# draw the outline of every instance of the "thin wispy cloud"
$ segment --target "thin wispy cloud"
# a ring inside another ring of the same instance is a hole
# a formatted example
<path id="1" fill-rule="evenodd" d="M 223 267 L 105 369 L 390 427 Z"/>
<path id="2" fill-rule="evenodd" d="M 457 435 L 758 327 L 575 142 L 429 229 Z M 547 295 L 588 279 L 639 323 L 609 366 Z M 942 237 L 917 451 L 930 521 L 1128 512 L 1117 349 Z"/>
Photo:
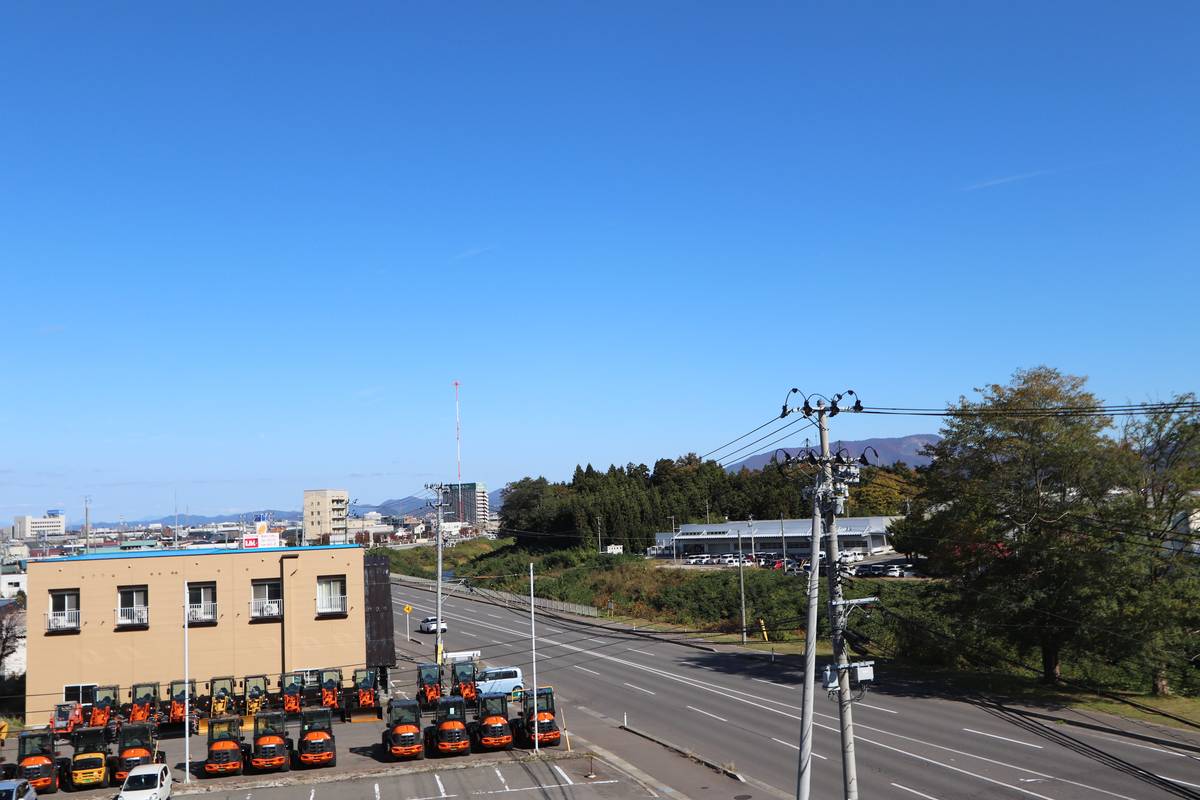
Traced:
<path id="1" fill-rule="evenodd" d="M 985 181 L 963 187 L 962 191 L 974 191 L 1026 180 L 1054 173 L 1057 170 L 1037 170 L 1034 171 L 1006 176 Z"/>
<path id="2" fill-rule="evenodd" d="M 455 255 L 451 260 L 457 262 L 472 259 L 496 250 L 496 246 L 485 246 L 469 248 Z"/>

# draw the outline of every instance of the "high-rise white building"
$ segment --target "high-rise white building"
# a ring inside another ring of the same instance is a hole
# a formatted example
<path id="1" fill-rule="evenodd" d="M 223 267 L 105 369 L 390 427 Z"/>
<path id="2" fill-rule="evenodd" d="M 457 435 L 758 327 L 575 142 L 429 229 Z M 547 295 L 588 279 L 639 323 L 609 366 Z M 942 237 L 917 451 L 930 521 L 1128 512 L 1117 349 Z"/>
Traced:
<path id="1" fill-rule="evenodd" d="M 52 512 L 43 517 L 35 517 L 28 515 L 14 517 L 13 534 L 13 539 L 23 541 L 30 540 L 35 541 L 44 537 L 64 537 L 66 532 L 66 521 L 64 516 L 57 512 Z"/>
<path id="2" fill-rule="evenodd" d="M 319 489 L 304 491 L 303 526 L 305 543 L 319 542 L 322 536 L 329 536 L 329 543 L 345 543 L 347 535 L 347 521 L 349 506 L 349 494 L 346 490 Z"/>

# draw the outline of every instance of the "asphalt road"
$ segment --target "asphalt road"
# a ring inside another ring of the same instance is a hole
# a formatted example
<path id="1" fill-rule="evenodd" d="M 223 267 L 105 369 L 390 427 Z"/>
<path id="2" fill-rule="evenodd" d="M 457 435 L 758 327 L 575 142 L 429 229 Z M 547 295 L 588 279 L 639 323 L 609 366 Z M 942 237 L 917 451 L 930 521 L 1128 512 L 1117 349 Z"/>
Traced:
<path id="1" fill-rule="evenodd" d="M 1045 800 L 1200 798 L 1200 738 L 1170 732 L 1182 743 L 1175 747 L 1136 737 L 1145 727 L 1127 736 L 1054 724 L 979 702 L 930 696 L 923 686 L 889 685 L 887 674 L 877 674 L 877 688 L 854 707 L 860 793 L 863 798 L 1034 798 Z M 578 728 L 581 716 L 610 723 L 627 718 L 629 724 L 722 763 L 732 764 L 761 790 L 780 796 L 794 796 L 800 719 L 800 673 L 778 661 L 774 666 L 761 656 L 738 653 L 712 653 L 568 619 L 541 616 L 538 621 L 538 683 L 553 685 L 566 708 L 568 728 Z M 446 645 L 449 650 L 479 650 L 490 666 L 520 666 L 530 680 L 529 610 L 499 608 L 457 593 L 445 603 Z M 813 797 L 841 797 L 842 784 L 836 705 L 819 692 L 815 714 Z M 396 608 L 411 602 L 414 622 L 434 612 L 433 594 L 415 587 L 393 586 Z M 615 752 L 635 764 L 648 744 L 627 733 L 631 744 Z M 414 633 L 413 638 L 432 656 L 433 635 Z M 404 615 L 398 612 L 398 638 L 403 639 Z M 398 682 L 406 687 L 413 680 L 401 670 Z M 721 796 L 737 795 L 722 786 Z"/>

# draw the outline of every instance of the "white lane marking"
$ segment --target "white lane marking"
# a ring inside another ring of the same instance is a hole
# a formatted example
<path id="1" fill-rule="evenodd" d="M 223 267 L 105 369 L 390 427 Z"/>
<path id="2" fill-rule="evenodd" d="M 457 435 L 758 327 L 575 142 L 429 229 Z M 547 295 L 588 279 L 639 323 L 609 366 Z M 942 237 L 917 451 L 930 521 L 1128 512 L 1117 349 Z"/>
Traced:
<path id="1" fill-rule="evenodd" d="M 937 800 L 937 798 L 902 785 L 892 782 L 891 785 L 897 788 L 927 800 Z"/>
<path id="2" fill-rule="evenodd" d="M 1168 749 L 1161 748 L 1128 741 L 1121 739 L 1097 734 L 1086 731 L 1077 731 L 1073 733 L 1079 733 L 1096 738 L 1133 747 L 1195 760 L 1200 760 L 1200 756 L 1197 756 Z"/>
<path id="3" fill-rule="evenodd" d="M 503 618 L 499 615 L 491 614 L 492 613 L 485 612 L 486 616 L 491 617 L 497 619 L 501 619 Z"/>
<path id="4" fill-rule="evenodd" d="M 762 683 L 781 687 L 790 689 L 795 688 L 794 686 L 787 684 L 780 683 L 763 679 L 753 678 L 751 680 Z"/>
<path id="5" fill-rule="evenodd" d="M 685 707 L 697 712 L 713 718 L 723 722 L 728 722 L 727 719 L 695 707 L 689 705 Z"/>
<path id="6" fill-rule="evenodd" d="M 310 795 L 309 800 L 314 800 L 315 796 L 315 788 L 311 789 L 310 790 Z"/>
<path id="7" fill-rule="evenodd" d="M 546 626 L 543 626 L 543 630 L 550 633 L 559 634 L 563 633 L 562 630 Z"/>
<path id="8" fill-rule="evenodd" d="M 870 704 L 860 702 L 856 702 L 854 706 L 867 708 L 897 715 L 899 714 L 899 712 L 889 709 L 872 705 Z"/>
<path id="9" fill-rule="evenodd" d="M 578 665 L 572 665 L 577 669 L 587 672 L 593 675 L 600 676 L 601 673 L 595 671 Z"/>
<path id="10" fill-rule="evenodd" d="M 504 643 L 500 641 L 494 640 L 490 640 L 492 644 L 499 645 L 503 645 Z"/>
<path id="11" fill-rule="evenodd" d="M 458 634 L 474 638 L 478 638 L 478 635 L 470 632 L 459 630 L 461 631 L 457 631 Z"/>
<path id="12" fill-rule="evenodd" d="M 545 644 L 580 653 L 590 653 L 594 657 L 637 669 L 663 679 L 670 680 L 757 708 L 799 721 L 801 716 L 745 699 L 751 697 L 765 700 L 779 706 L 800 710 L 797 706 L 746 693 L 734 688 L 709 683 L 603 653 L 591 652 L 584 648 L 543 638 Z M 896 738 L 983 761 L 992 764 L 1042 778 L 1054 780 L 1122 800 L 1135 800 L 1139 799 L 1069 779 L 1051 775 L 1013 764 L 867 725 L 859 723 L 856 727 Z M 523 636 L 525 632 L 486 623 L 476 623 L 506 633 Z M 921 760 L 926 760 L 921 756 L 864 738 L 863 740 Z M 817 712 L 816 716 L 836 720 L 836 716 Z M 817 724 L 823 728 L 834 732 L 839 729 Z M 460 618 L 468 623 L 473 620 Z"/>
<path id="13" fill-rule="evenodd" d="M 1053 800 L 1055 799 L 1012 784 L 1006 783 L 987 776 L 957 767 L 947 763 L 889 746 L 861 736 L 856 736 L 856 740 L 870 743 L 901 754 L 963 774 L 997 785 L 1004 787 L 1041 800 Z M 829 726 L 819 725 L 817 726 L 831 731 L 838 730 Z"/>
<path id="14" fill-rule="evenodd" d="M 374 790 L 375 800 L 380 800 L 380 790 L 379 785 L 376 781 L 374 784 Z"/>
<path id="15" fill-rule="evenodd" d="M 627 648 L 628 651 L 633 652 L 652 657 L 655 657 L 655 654 L 642 650 L 635 648 Z"/>
<path id="16" fill-rule="evenodd" d="M 440 797 L 446 797 L 446 791 L 443 783 L 438 774 L 434 772 L 434 776 L 439 792 Z"/>
<path id="17" fill-rule="evenodd" d="M 509 789 L 508 785 L 503 775 L 498 767 L 494 767 L 494 771 L 501 784 L 505 790 Z"/>
<path id="18" fill-rule="evenodd" d="M 643 688 L 627 682 L 623 683 L 625 685 L 648 694 L 655 695 L 656 693 L 652 691 Z"/>
<path id="19" fill-rule="evenodd" d="M 564 770 L 556 764 L 551 766 L 563 779 L 567 785 L 572 785 L 574 783 Z"/>
<path id="20" fill-rule="evenodd" d="M 798 745 L 779 739 L 775 737 L 771 737 L 772 740 L 776 742 L 798 751 L 801 749 Z M 812 752 L 812 756 L 818 759 L 827 760 L 826 756 L 821 755 L 815 752 Z"/>
<path id="21" fill-rule="evenodd" d="M 1180 784 L 1191 787 L 1200 788 L 1200 784 L 1193 783 L 1160 775 L 1155 775 L 1157 777 L 1170 782 Z"/>
<path id="22" fill-rule="evenodd" d="M 1043 749 L 1042 745 L 1033 744 L 1010 738 L 994 734 L 984 732 L 969 728 L 964 728 L 961 730 L 979 735 L 1010 742 L 1032 748 Z"/>
<path id="23" fill-rule="evenodd" d="M 554 788 L 565 788 L 571 784 L 545 784 L 536 786 L 501 790 L 489 790 L 470 792 L 471 796 L 481 796 L 530 791 L 539 791 Z M 606 780 L 590 781 L 583 785 L 589 786 L 615 784 L 620 781 L 613 779 Z M 430 800 L 428 799 L 417 798 L 416 800 Z M 453 794 L 447 797 L 455 797 Z"/>

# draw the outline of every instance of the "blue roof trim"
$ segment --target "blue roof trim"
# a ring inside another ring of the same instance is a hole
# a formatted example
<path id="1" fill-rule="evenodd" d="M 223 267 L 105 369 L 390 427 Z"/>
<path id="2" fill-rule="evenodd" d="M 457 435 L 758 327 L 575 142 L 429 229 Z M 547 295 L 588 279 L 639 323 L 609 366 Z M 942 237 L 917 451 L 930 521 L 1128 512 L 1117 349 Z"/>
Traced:
<path id="1" fill-rule="evenodd" d="M 336 545 L 319 545 L 299 547 L 251 548 L 250 549 L 228 548 L 214 548 L 134 551 L 117 553 L 103 553 L 35 559 L 31 559 L 31 563 L 48 563 L 129 559 L 182 556 L 228 555 L 233 554 L 300 552 L 325 550 L 364 549 L 360 544 L 338 544 Z"/>

